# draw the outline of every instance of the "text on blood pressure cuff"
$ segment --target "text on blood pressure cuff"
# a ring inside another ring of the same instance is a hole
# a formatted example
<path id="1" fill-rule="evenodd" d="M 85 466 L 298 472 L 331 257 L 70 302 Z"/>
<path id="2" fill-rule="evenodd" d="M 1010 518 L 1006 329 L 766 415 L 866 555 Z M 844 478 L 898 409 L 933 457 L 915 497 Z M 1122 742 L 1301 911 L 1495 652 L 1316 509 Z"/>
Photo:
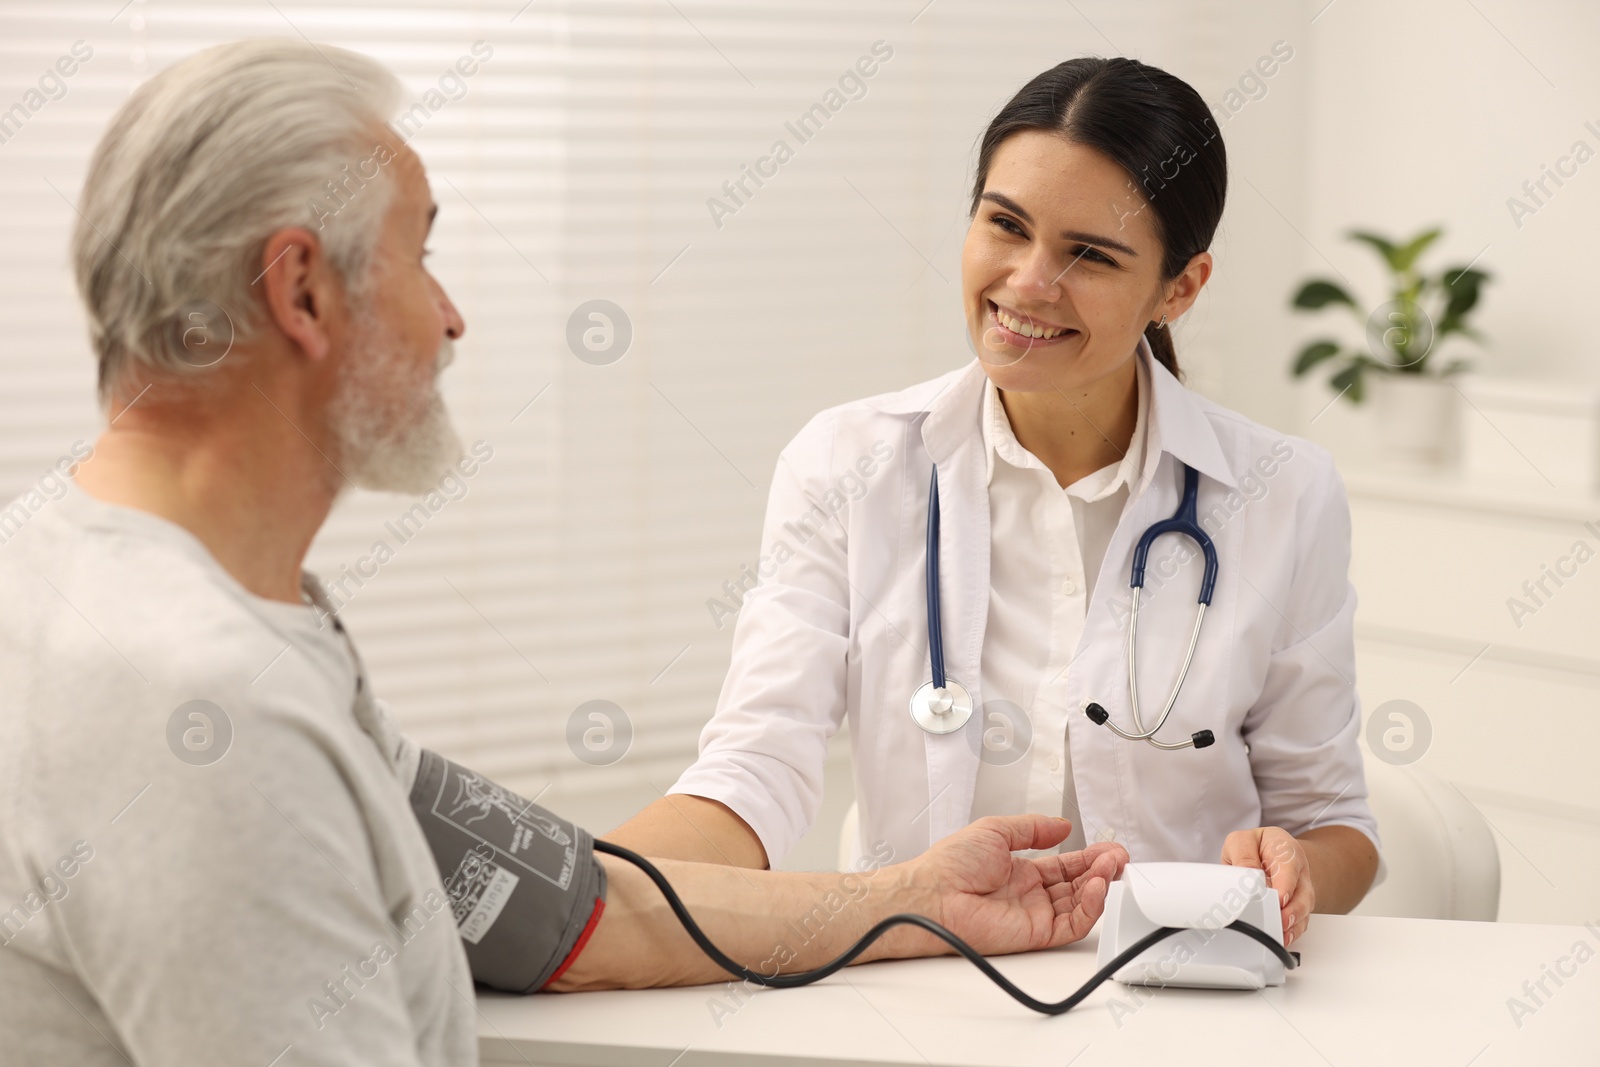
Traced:
<path id="1" fill-rule="evenodd" d="M 585 831 L 438 754 L 423 749 L 410 801 L 441 873 L 474 980 L 495 989 L 515 993 L 532 993 L 553 981 L 580 952 L 603 911 L 606 888 L 605 874 L 594 853 L 592 838 Z"/>

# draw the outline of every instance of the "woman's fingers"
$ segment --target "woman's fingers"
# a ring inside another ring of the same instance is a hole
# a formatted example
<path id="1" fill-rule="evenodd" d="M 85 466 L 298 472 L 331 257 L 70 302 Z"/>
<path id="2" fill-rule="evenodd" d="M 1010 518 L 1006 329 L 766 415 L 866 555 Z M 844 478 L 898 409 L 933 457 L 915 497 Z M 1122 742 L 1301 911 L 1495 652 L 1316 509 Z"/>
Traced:
<path id="1" fill-rule="evenodd" d="M 1308 859 L 1303 845 L 1282 827 L 1262 827 L 1230 833 L 1226 838 L 1221 857 L 1223 863 L 1263 870 L 1269 887 L 1278 892 L 1285 947 L 1305 933 L 1315 903 L 1315 893 L 1310 877 Z"/>
<path id="2" fill-rule="evenodd" d="M 1310 912 L 1305 909 L 1297 908 L 1287 914 L 1284 923 L 1285 931 L 1284 944 L 1286 948 L 1303 935 L 1309 924 Z"/>
<path id="3" fill-rule="evenodd" d="M 1297 883 L 1295 891 L 1286 901 L 1282 910 L 1282 920 L 1285 933 L 1285 946 L 1303 934 L 1308 925 L 1310 915 L 1314 909 L 1315 897 L 1314 888 L 1309 878 L 1302 874 Z"/>
<path id="4" fill-rule="evenodd" d="M 1221 862 L 1224 864 L 1264 869 L 1260 843 L 1261 829 L 1234 831 L 1226 837 L 1221 855 Z"/>

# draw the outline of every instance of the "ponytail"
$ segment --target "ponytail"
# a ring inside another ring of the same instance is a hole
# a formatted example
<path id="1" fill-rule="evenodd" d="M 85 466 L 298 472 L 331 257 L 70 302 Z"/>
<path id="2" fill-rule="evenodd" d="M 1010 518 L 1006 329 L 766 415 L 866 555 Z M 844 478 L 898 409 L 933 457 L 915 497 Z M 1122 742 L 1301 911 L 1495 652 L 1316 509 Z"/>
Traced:
<path id="1" fill-rule="evenodd" d="M 1165 326 L 1159 327 L 1153 323 L 1149 323 L 1143 333 L 1156 360 L 1176 378 L 1180 377 L 1180 373 L 1174 347 L 1171 338 L 1170 328 Z"/>

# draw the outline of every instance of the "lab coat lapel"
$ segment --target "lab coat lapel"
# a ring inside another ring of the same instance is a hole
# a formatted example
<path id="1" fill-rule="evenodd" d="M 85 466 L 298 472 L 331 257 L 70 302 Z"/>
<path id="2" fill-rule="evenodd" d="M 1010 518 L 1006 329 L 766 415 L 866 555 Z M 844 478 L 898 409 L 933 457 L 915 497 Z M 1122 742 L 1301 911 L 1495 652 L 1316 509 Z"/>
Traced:
<path id="1" fill-rule="evenodd" d="M 1155 360 L 1142 336 L 1140 346 L 1152 388 L 1145 462 L 1106 551 L 1068 683 L 1068 757 L 1072 762 L 1086 842 L 1094 842 L 1102 831 L 1111 830 L 1136 858 L 1141 846 L 1131 814 L 1142 801 L 1129 793 L 1131 744 L 1087 720 L 1080 710 L 1092 701 L 1103 704 L 1118 722 L 1128 722 L 1126 654 L 1128 586 L 1133 548 L 1146 529 L 1175 512 L 1181 495 L 1180 462 L 1231 488 L 1238 484 L 1200 400 Z"/>
<path id="2" fill-rule="evenodd" d="M 1104 705 L 1120 722 L 1127 721 L 1126 674 L 1126 615 L 1132 551 L 1147 527 L 1169 515 L 1176 505 L 1177 495 L 1171 484 L 1172 461 L 1153 450 L 1137 493 L 1130 497 L 1106 550 L 1067 682 L 1067 757 L 1072 765 L 1078 811 L 1075 822 L 1081 822 L 1085 845 L 1101 840 L 1115 840 L 1125 845 L 1136 858 L 1139 854 L 1129 813 L 1140 802 L 1127 791 L 1132 773 L 1127 761 L 1129 742 L 1117 738 L 1112 731 L 1089 721 L 1082 711 L 1091 701 Z M 1155 445 L 1154 426 L 1149 441 Z"/>
<path id="3" fill-rule="evenodd" d="M 973 716 L 963 729 L 947 735 L 924 734 L 929 786 L 928 828 L 929 845 L 968 824 L 979 765 L 978 749 L 971 739 L 982 730 L 981 653 L 987 619 L 990 559 L 990 519 L 980 418 L 983 387 L 987 378 L 976 359 L 956 381 L 931 404 L 922 426 L 922 439 L 931 461 L 938 466 L 940 495 L 940 585 L 947 675 L 967 688 L 975 704 Z M 913 521 L 927 521 L 923 508 Z M 923 485 L 927 485 L 927 468 L 923 468 Z"/>

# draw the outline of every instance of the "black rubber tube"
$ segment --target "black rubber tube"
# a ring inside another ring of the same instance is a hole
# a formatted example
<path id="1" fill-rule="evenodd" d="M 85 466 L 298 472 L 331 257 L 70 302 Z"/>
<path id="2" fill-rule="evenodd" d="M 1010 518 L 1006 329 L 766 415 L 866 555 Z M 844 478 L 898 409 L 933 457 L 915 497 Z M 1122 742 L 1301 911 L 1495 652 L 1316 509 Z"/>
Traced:
<path id="1" fill-rule="evenodd" d="M 1020 1004 L 1045 1015 L 1062 1014 L 1074 1007 L 1115 972 L 1150 947 L 1189 928 L 1161 927 L 1142 938 L 1097 972 L 1072 994 L 1059 1002 L 1041 1002 L 1016 986 L 972 947 L 943 926 L 923 916 L 906 913 L 889 916 L 870 929 L 851 948 L 833 960 L 813 970 L 788 974 L 765 975 L 740 965 L 719 949 L 698 926 L 666 878 L 649 860 L 625 848 L 599 839 L 593 843 L 596 851 L 618 857 L 639 868 L 656 885 L 689 935 L 708 957 L 731 974 L 753 984 L 775 988 L 796 988 L 826 978 L 854 961 L 875 940 L 894 926 L 915 925 L 942 939 Z M 1274 953 L 1290 971 L 1296 967 L 1299 961 L 1271 936 L 1244 921 L 1236 921 L 1226 926 L 1254 939 Z"/>

